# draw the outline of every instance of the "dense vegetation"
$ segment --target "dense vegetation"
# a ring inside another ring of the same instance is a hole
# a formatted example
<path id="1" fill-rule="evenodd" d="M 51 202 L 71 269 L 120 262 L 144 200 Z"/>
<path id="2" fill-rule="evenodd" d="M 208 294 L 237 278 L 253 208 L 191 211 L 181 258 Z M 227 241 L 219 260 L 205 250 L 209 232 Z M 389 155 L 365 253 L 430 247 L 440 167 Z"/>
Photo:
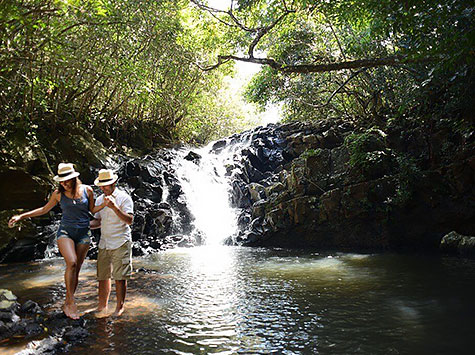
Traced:
<path id="1" fill-rule="evenodd" d="M 320 117 L 382 118 L 389 113 L 405 114 L 411 108 L 434 98 L 452 101 L 450 106 L 462 109 L 470 107 L 468 99 L 473 91 L 474 38 L 473 27 L 473 9 L 468 2 L 453 0 L 431 1 L 356 1 L 352 0 L 324 1 L 297 0 L 293 1 L 232 1 L 229 11 L 221 11 L 205 6 L 197 0 L 195 4 L 219 20 L 226 37 L 231 38 L 236 50 L 219 56 L 216 66 L 231 59 L 263 64 L 264 68 L 254 80 L 248 91 L 248 98 L 264 106 L 270 102 L 283 102 L 287 119 L 314 119 Z M 235 55 L 238 51 L 245 55 Z"/>
<path id="2" fill-rule="evenodd" d="M 220 38 L 210 36 L 214 26 L 196 28 L 194 14 L 187 1 L 122 1 L 92 0 L 88 1 L 18 0 L 1 0 L 0 15 L 0 114 L 3 134 L 20 130 L 33 137 L 36 129 L 56 130 L 76 123 L 91 131 L 105 143 L 116 140 L 125 145 L 154 140 L 160 144 L 177 138 L 202 142 L 219 135 L 229 134 L 243 114 L 228 101 L 222 99 L 222 91 L 227 89 L 222 82 L 223 76 L 230 73 L 230 66 L 206 74 L 195 64 L 217 53 Z M 221 117 L 234 117 L 217 121 L 214 112 L 220 112 Z"/>
<path id="3" fill-rule="evenodd" d="M 233 0 L 217 9 L 201 0 L 127 1 L 100 0 L 0 0 L 0 106 L 2 141 L 13 132 L 35 139 L 36 130 L 50 132 L 75 124 L 86 128 L 107 145 L 151 146 L 177 140 L 201 142 L 227 134 L 248 124 L 241 100 L 226 87 L 223 78 L 231 73 L 233 61 L 238 60 L 259 64 L 263 67 L 247 89 L 247 99 L 264 107 L 270 103 L 283 104 L 285 120 L 312 120 L 331 117 L 347 118 L 367 127 L 392 125 L 400 119 L 415 119 L 428 126 L 441 119 L 466 129 L 471 123 L 474 86 L 473 74 L 474 56 L 473 8 L 466 1 L 448 0 L 403 1 L 355 0 L 322 1 L 302 0 Z"/>

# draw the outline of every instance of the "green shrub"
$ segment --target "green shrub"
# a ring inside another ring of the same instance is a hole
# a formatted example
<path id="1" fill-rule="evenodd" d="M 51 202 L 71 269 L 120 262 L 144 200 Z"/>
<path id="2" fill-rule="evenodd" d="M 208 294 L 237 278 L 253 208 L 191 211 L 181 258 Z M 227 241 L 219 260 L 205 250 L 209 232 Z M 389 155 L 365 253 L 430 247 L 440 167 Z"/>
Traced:
<path id="1" fill-rule="evenodd" d="M 398 164 L 399 175 L 398 176 L 398 182 L 394 198 L 393 197 L 392 203 L 399 206 L 403 206 L 407 204 L 412 197 L 417 185 L 417 181 L 422 177 L 422 173 L 415 160 L 415 159 L 409 156 L 399 155 L 395 158 Z"/>

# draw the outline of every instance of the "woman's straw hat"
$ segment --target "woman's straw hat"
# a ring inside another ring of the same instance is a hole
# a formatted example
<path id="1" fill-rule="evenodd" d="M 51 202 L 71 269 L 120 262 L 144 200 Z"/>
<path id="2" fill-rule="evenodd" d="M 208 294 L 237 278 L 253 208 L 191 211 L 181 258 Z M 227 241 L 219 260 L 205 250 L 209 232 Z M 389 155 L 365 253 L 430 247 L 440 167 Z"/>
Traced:
<path id="1" fill-rule="evenodd" d="M 78 171 L 77 173 L 74 168 L 73 164 L 69 163 L 60 163 L 58 166 L 58 174 L 52 179 L 57 182 L 65 181 L 76 177 L 80 175 Z"/>
<path id="2" fill-rule="evenodd" d="M 114 174 L 114 172 L 110 169 L 101 169 L 99 172 L 97 179 L 95 179 L 94 184 L 97 186 L 103 186 L 110 185 L 116 182 L 118 178 L 118 175 Z"/>

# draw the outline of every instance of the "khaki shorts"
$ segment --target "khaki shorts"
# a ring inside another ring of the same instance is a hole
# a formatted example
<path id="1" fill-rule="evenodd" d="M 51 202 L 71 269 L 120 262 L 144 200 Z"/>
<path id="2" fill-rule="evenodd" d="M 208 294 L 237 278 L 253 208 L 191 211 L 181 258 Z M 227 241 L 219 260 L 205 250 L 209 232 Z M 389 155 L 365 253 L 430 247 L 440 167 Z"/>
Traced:
<path id="1" fill-rule="evenodd" d="M 112 250 L 100 249 L 99 247 L 97 263 L 97 280 L 106 280 L 112 278 L 115 280 L 126 280 L 130 278 L 132 271 L 132 253 L 131 242 L 129 240 L 120 247 Z"/>

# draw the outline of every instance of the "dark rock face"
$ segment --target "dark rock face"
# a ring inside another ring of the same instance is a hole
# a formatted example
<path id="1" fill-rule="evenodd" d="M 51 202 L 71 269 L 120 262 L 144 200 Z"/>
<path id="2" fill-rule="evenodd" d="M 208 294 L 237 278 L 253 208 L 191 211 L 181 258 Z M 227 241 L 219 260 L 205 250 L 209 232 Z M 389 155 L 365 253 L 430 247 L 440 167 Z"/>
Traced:
<path id="1" fill-rule="evenodd" d="M 135 256 L 147 254 L 159 250 L 176 246 L 192 246 L 200 241 L 194 236 L 189 236 L 192 228 L 192 216 L 186 205 L 180 184 L 174 170 L 172 162 L 175 152 L 167 150 L 162 150 L 151 156 L 135 159 L 117 156 L 119 181 L 117 186 L 130 194 L 134 202 L 134 222 L 132 226 L 133 252 Z M 0 262 L 26 261 L 45 257 L 44 253 L 48 244 L 53 243 L 60 219 L 60 213 L 51 213 L 50 216 L 23 221 L 17 227 L 10 229 L 4 224 L 0 225 Z M 88 254 L 90 258 L 97 258 L 97 244 L 101 232 L 97 230 L 92 232 L 94 237 Z M 6 221 L 16 212 L 14 210 L 0 211 L 0 217 Z M 199 161 L 199 157 L 197 153 L 189 154 L 194 160 Z M 94 187 L 96 197 L 102 193 L 98 188 Z M 55 212 L 61 212 L 58 207 Z"/>
<path id="2" fill-rule="evenodd" d="M 238 243 L 251 246 L 306 247 L 362 249 L 436 248 L 444 234 L 453 229 L 469 232 L 475 230 L 475 167 L 474 144 L 465 144 L 460 140 L 459 159 L 444 164 L 432 165 L 425 161 L 426 155 L 419 136 L 415 134 L 404 144 L 385 132 L 372 129 L 355 136 L 354 127 L 348 122 L 323 122 L 312 124 L 294 123 L 283 125 L 270 125 L 239 136 L 235 140 L 250 140 L 250 144 L 242 152 L 242 157 L 236 160 L 232 175 L 232 204 L 242 210 L 238 221 L 240 232 L 236 239 Z M 411 163 L 413 156 L 419 157 L 416 165 Z M 406 156 L 408 147 L 412 150 L 410 157 Z"/>
<path id="3" fill-rule="evenodd" d="M 241 212 L 238 218 L 239 234 L 226 242 L 254 246 L 304 247 L 366 249 L 421 248 L 438 247 L 442 236 L 451 231 L 472 235 L 475 229 L 475 134 L 463 134 L 456 132 L 436 131 L 431 133 L 435 141 L 430 140 L 416 123 L 402 128 L 389 125 L 386 131 L 373 128 L 364 130 L 345 120 L 308 123 L 273 124 L 237 134 L 214 143 L 212 153 L 219 154 L 233 147 L 234 157 L 225 167 L 231 190 L 230 204 Z M 175 246 L 192 246 L 200 243 L 201 236 L 193 232 L 193 219 L 175 169 L 176 151 L 164 149 L 140 158 L 114 156 L 120 180 L 117 185 L 132 196 L 135 206 L 132 234 L 134 255 L 140 255 Z M 42 257 L 47 245 L 53 241 L 59 218 L 57 213 L 41 219 L 23 222 L 21 231 L 0 226 L 0 262 L 29 260 Z M 34 167 L 43 174 L 48 170 L 26 162 L 17 173 L 24 179 L 37 181 L 27 175 L 27 167 Z M 200 166 L 203 158 L 197 153 L 190 151 L 183 157 Z M 100 165 L 96 159 L 89 167 L 91 183 Z M 0 210 L 0 217 L 6 221 L 15 211 Z M 450 137 L 450 145 L 443 146 L 442 137 Z M 94 257 L 96 249 L 93 243 L 89 256 Z M 102 157 L 102 149 L 95 157 Z"/>
<path id="4" fill-rule="evenodd" d="M 6 221 L 13 215 L 12 211 L 0 211 L 0 219 L 6 222 L 0 224 L 0 262 L 15 262 L 32 260 L 42 258 L 48 245 L 54 240 L 58 222 L 48 216 L 39 218 L 32 220 L 22 221 L 19 225 L 12 228 L 8 228 Z"/>
<path id="5" fill-rule="evenodd" d="M 183 200 L 181 187 L 178 179 L 175 174 L 172 162 L 174 155 L 173 151 L 162 150 L 153 155 L 147 156 L 143 158 L 127 160 L 122 164 L 122 168 L 118 170 L 119 180 L 118 187 L 124 189 L 131 195 L 134 202 L 134 222 L 132 226 L 133 254 L 137 256 L 179 245 L 192 245 L 197 242 L 187 236 L 191 231 L 192 216 Z M 194 161 L 199 161 L 200 157 L 197 153 L 190 152 L 187 156 Z"/>

